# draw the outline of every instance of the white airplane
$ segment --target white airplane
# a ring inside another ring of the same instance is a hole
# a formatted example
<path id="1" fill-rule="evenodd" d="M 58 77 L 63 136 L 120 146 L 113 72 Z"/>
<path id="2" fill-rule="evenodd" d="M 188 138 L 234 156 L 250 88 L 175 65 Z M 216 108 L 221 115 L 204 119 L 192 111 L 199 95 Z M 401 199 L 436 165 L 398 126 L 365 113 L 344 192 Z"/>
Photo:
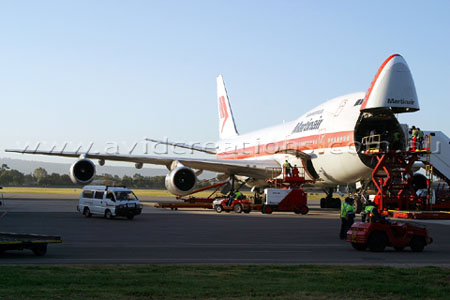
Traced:
<path id="1" fill-rule="evenodd" d="M 178 144 L 166 143 L 211 154 L 217 157 L 209 159 L 127 155 L 120 155 L 28 150 L 5 150 L 9 152 L 49 155 L 78 158 L 70 168 L 70 176 L 75 183 L 88 185 L 95 177 L 95 166 L 91 159 L 98 160 L 100 165 L 104 164 L 105 160 L 134 162 L 137 169 L 146 164 L 165 165 L 169 170 L 166 180 L 166 188 L 175 195 L 183 196 L 192 192 L 197 182 L 197 175 L 204 169 L 222 174 L 221 178 L 232 177 L 244 182 L 251 187 L 257 189 L 267 186 L 266 180 L 281 175 L 283 163 L 287 160 L 290 164 L 304 167 L 307 179 L 314 180 L 316 188 L 330 188 L 369 180 L 375 162 L 358 149 L 362 139 L 374 130 L 379 134 L 383 133 L 387 141 L 392 141 L 393 132 L 400 132 L 401 148 L 407 147 L 407 133 L 394 114 L 418 111 L 419 106 L 414 83 L 409 67 L 401 55 L 395 54 L 385 60 L 379 69 L 367 92 L 354 93 L 332 99 L 307 112 L 294 121 L 242 135 L 238 133 L 222 76 L 217 76 L 217 91 L 219 114 L 219 129 L 220 139 L 214 149 Z M 331 191 L 326 199 L 331 199 Z"/>

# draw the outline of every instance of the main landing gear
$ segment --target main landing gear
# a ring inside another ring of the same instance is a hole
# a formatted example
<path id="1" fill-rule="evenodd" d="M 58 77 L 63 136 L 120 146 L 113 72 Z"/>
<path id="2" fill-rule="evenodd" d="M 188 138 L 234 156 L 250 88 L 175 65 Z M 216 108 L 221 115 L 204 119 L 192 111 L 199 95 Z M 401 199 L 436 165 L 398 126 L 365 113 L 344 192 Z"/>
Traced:
<path id="1" fill-rule="evenodd" d="M 324 191 L 328 195 L 324 198 L 321 198 L 320 201 L 320 208 L 340 208 L 341 206 L 341 200 L 338 198 L 333 198 L 333 188 L 328 188 L 330 189 Z"/>

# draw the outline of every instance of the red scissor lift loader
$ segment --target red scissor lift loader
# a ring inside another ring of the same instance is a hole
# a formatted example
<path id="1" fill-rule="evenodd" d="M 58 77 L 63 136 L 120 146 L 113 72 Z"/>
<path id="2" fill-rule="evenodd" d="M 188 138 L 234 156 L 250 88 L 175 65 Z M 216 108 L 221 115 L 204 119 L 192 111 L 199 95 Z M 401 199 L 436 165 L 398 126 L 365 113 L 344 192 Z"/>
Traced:
<path id="1" fill-rule="evenodd" d="M 381 212 L 389 209 L 406 210 L 424 208 L 425 203 L 423 199 L 417 196 L 413 184 L 413 179 L 414 175 L 412 169 L 415 162 L 419 160 L 421 153 L 413 151 L 387 151 L 377 153 L 373 156 L 377 159 L 377 163 L 372 173 L 372 180 L 377 190 L 374 200 Z"/>
<path id="2" fill-rule="evenodd" d="M 436 168 L 436 171 L 430 161 L 431 152 L 429 147 L 432 135 L 428 135 L 426 139 L 428 142 L 424 148 L 420 150 L 411 147 L 411 150 L 403 151 L 385 151 L 379 148 L 371 148 L 365 154 L 370 155 L 375 159 L 377 163 L 372 173 L 372 179 L 377 191 L 374 201 L 382 214 L 400 218 L 429 219 L 450 219 L 450 213 L 446 212 L 450 210 L 450 195 L 448 187 L 449 179 L 444 176 Z M 414 178 L 413 165 L 419 161 L 423 162 L 426 167 L 426 195 L 417 195 L 417 188 L 414 183 Z M 442 189 L 436 189 L 436 197 L 434 197 L 433 180 L 435 174 L 446 180 L 447 184 L 442 184 Z"/>

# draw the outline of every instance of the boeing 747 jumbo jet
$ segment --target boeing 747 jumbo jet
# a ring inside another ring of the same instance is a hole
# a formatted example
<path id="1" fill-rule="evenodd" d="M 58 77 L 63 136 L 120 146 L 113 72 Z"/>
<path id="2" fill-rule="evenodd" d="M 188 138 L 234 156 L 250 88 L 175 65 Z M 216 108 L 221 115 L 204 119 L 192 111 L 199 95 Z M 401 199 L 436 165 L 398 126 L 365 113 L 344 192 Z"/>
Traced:
<path id="1" fill-rule="evenodd" d="M 92 160 L 97 160 L 101 166 L 106 160 L 134 162 L 137 169 L 146 164 L 165 165 L 169 171 L 166 180 L 166 188 L 175 195 L 183 196 L 192 192 L 197 182 L 197 174 L 203 170 L 213 171 L 221 174 L 221 178 L 233 177 L 256 189 L 267 186 L 266 180 L 281 175 L 283 163 L 287 160 L 290 164 L 304 167 L 307 179 L 314 180 L 316 187 L 325 189 L 369 180 L 375 162 L 359 150 L 360 141 L 373 130 L 386 136 L 388 142 L 393 142 L 393 132 L 399 132 L 401 141 L 401 148 L 405 149 L 407 145 L 407 126 L 402 126 L 394 114 L 418 111 L 419 106 L 414 83 L 409 67 L 401 55 L 395 54 L 385 60 L 376 74 L 367 92 L 354 93 L 332 99 L 318 106 L 291 122 L 245 134 L 238 133 L 222 76 L 217 76 L 217 95 L 219 114 L 219 131 L 220 139 L 213 149 L 177 144 L 179 146 L 215 155 L 215 158 L 205 159 L 170 157 L 101 154 L 29 150 L 5 150 L 10 152 L 48 155 L 77 158 L 70 169 L 70 176 L 75 183 L 88 185 L 94 178 L 96 168 Z"/>

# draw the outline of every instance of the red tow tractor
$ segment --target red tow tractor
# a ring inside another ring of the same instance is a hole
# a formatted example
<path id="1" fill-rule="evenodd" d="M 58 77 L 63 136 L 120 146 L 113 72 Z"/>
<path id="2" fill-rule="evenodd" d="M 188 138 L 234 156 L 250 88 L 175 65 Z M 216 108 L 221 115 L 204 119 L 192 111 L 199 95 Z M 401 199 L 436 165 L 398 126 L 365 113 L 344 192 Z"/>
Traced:
<path id="1" fill-rule="evenodd" d="M 224 198 L 226 199 L 218 199 L 213 202 L 214 209 L 219 213 L 223 211 L 228 212 L 233 211 L 236 213 L 250 213 L 252 206 L 252 202 L 248 199 L 235 199 L 230 203 L 232 204 L 228 205 L 229 201 L 229 199 Z"/>
<path id="2" fill-rule="evenodd" d="M 413 252 L 422 252 L 425 246 L 432 243 L 432 239 L 428 234 L 427 229 L 423 226 L 418 224 L 397 222 L 390 223 L 389 221 L 381 220 L 378 222 L 372 222 L 368 223 L 358 222 L 353 224 L 351 228 L 347 233 L 347 241 L 352 243 L 353 248 L 360 250 L 366 250 L 366 248 L 374 252 L 383 252 L 386 246 L 394 247 L 395 251 L 401 251 L 406 247 L 410 247 Z"/>

